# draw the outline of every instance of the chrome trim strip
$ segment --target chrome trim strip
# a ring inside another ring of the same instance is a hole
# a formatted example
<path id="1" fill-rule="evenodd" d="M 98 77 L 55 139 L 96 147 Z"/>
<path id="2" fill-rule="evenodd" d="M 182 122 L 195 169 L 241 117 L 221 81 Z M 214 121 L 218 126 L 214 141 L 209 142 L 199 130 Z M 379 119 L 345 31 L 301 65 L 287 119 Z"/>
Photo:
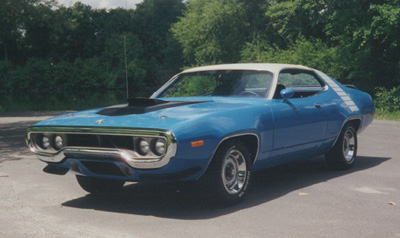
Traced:
<path id="1" fill-rule="evenodd" d="M 93 127 L 29 127 L 26 134 L 26 142 L 31 151 L 37 155 L 42 161 L 49 162 L 58 163 L 64 160 L 68 152 L 77 155 L 81 155 L 83 159 L 86 156 L 111 156 L 117 159 L 124 161 L 133 168 L 144 169 L 153 169 L 162 167 L 169 163 L 172 158 L 176 155 L 177 145 L 174 134 L 170 131 L 146 129 L 127 128 Z M 50 150 L 44 150 L 34 144 L 31 138 L 31 133 L 47 133 L 78 134 L 101 135 L 115 135 L 139 137 L 165 138 L 167 142 L 167 148 L 166 152 L 163 156 L 149 155 L 143 156 L 133 150 L 113 148 L 89 147 L 71 147 L 67 146 L 58 151 Z"/>
<path id="2" fill-rule="evenodd" d="M 115 127 L 71 127 L 65 126 L 67 127 L 59 126 L 34 126 L 27 129 L 27 136 L 33 132 L 38 133 L 57 133 L 80 134 L 90 134 L 113 135 L 121 135 L 142 136 L 146 136 L 163 134 L 167 134 L 171 131 L 164 130 L 150 129 L 137 128 Z"/>

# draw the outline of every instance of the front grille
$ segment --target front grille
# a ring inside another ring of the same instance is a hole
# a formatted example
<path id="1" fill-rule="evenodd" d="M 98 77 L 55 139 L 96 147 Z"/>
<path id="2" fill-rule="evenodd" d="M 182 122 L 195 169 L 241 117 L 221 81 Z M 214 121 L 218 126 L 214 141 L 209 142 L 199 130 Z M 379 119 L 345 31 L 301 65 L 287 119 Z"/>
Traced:
<path id="1" fill-rule="evenodd" d="M 134 150 L 134 138 L 130 136 L 108 135 L 101 135 L 79 134 L 67 134 L 67 145 L 69 146 L 90 147 L 113 148 L 125 149 Z"/>
<path id="2" fill-rule="evenodd" d="M 100 160 L 100 162 L 123 161 L 133 168 L 148 169 L 152 169 L 159 168 L 166 165 L 175 156 L 177 149 L 177 142 L 172 132 L 163 130 L 151 129 L 125 128 L 103 127 L 49 127 L 36 126 L 28 128 L 26 136 L 26 141 L 31 150 L 38 155 L 41 160 L 52 163 L 58 163 L 67 158 L 84 159 L 89 161 Z M 89 164 L 92 170 L 101 173 L 109 173 L 100 166 Z M 160 141 L 163 148 L 164 153 L 160 153 Z M 120 174 L 119 167 L 117 170 L 113 172 Z"/>

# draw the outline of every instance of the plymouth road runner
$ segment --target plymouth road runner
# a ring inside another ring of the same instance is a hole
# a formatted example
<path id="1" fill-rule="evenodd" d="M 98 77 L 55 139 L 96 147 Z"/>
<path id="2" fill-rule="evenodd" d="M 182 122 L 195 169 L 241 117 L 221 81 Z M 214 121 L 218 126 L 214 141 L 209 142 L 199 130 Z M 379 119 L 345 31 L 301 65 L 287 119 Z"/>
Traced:
<path id="1" fill-rule="evenodd" d="M 357 151 L 357 134 L 361 132 L 372 122 L 374 115 L 374 105 L 369 95 L 350 86 L 345 86 L 324 73 L 304 66 L 281 64 L 228 64 L 200 67 L 186 70 L 176 75 L 149 98 L 131 98 L 124 104 L 60 115 L 35 124 L 27 130 L 26 138 L 29 149 L 48 165 L 43 171 L 55 174 L 65 174 L 69 171 L 74 172 L 81 187 L 90 193 L 98 194 L 120 190 L 126 181 L 148 182 L 183 181 L 198 180 L 212 199 L 226 203 L 234 203 L 242 200 L 248 188 L 252 172 L 297 160 L 324 155 L 328 165 L 335 169 L 349 169 L 355 163 Z"/>

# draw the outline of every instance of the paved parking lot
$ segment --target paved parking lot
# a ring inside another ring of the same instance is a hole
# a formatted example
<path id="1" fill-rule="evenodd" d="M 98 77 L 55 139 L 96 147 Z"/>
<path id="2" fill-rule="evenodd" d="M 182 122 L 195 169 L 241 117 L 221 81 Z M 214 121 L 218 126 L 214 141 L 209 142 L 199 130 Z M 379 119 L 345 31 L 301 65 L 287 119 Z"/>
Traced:
<path id="1" fill-rule="evenodd" d="M 378 237 L 400 237 L 400 122 L 376 121 L 359 136 L 359 151 L 356 165 L 353 169 L 346 171 L 332 171 L 327 169 L 321 157 L 266 170 L 255 175 L 246 200 L 238 205 L 225 208 L 213 208 L 198 196 L 201 192 L 176 184 L 141 184 L 131 183 L 126 186 L 121 194 L 102 198 L 96 198 L 85 193 L 76 182 L 74 175 L 70 173 L 64 176 L 45 174 L 42 170 L 45 164 L 36 159 L 25 146 L 24 135 L 25 129 L 36 121 L 46 118 L 47 114 L 25 115 L 0 115 L 0 237 L 206 237 Z"/>

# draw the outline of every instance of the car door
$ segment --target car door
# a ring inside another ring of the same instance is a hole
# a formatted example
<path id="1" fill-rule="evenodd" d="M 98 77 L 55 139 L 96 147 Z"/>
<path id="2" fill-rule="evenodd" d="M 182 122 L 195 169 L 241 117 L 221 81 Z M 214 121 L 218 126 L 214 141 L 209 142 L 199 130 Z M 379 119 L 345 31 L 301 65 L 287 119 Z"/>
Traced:
<path id="1" fill-rule="evenodd" d="M 329 101 L 326 97 L 325 85 L 313 71 L 294 69 L 288 69 L 280 72 L 277 83 L 276 91 L 271 104 L 274 122 L 273 149 L 272 157 L 279 157 L 291 155 L 292 160 L 298 157 L 312 156 L 318 154 L 318 150 L 326 135 L 327 126 L 327 122 L 329 115 L 328 111 L 323 108 L 329 107 Z M 291 88 L 295 92 L 293 97 L 288 99 L 283 99 L 280 95 L 280 91 L 286 88 Z"/>

